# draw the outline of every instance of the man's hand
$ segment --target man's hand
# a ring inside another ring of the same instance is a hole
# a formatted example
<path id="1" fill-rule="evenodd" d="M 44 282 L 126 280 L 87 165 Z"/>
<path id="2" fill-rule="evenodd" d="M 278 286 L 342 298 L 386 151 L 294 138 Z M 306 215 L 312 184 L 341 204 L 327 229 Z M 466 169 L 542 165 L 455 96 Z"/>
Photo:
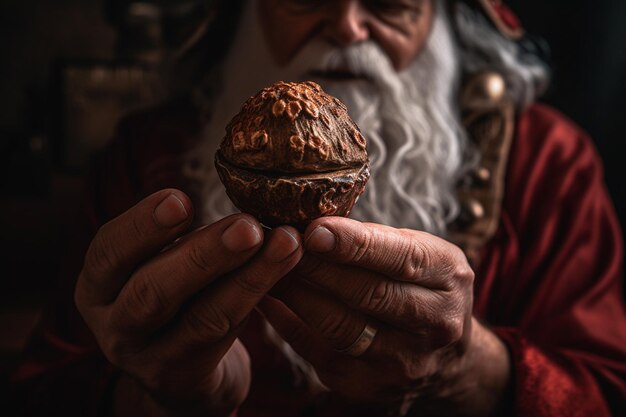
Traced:
<path id="1" fill-rule="evenodd" d="M 100 229 L 90 245 L 75 291 L 76 304 L 109 361 L 126 373 L 120 382 L 135 389 L 118 389 L 115 408 L 122 415 L 124 409 L 143 408 L 142 415 L 227 415 L 246 398 L 250 380 L 249 360 L 245 347 L 236 339 L 250 312 L 273 285 L 296 265 L 302 255 L 300 236 L 295 229 L 284 227 L 273 230 L 264 245 L 261 225 L 248 215 L 234 215 L 184 236 L 192 220 L 192 206 L 185 194 L 175 190 L 164 190 L 149 197 Z"/>
<path id="2" fill-rule="evenodd" d="M 358 403 L 380 403 L 395 404 L 399 414 L 403 414 L 412 403 L 422 415 L 495 415 L 508 385 L 509 373 L 508 353 L 498 338 L 472 318 L 473 273 L 460 249 L 445 241 L 425 233 L 357 222 L 342 218 L 325 218 L 314 221 L 305 234 L 305 248 L 316 255 L 306 255 L 285 281 L 281 282 L 272 297 L 266 297 L 260 306 L 265 316 L 298 353 L 314 365 L 321 380 L 329 388 Z M 362 355 L 355 357 L 337 352 L 350 346 L 361 334 L 367 324 L 378 330 L 373 342 Z"/>

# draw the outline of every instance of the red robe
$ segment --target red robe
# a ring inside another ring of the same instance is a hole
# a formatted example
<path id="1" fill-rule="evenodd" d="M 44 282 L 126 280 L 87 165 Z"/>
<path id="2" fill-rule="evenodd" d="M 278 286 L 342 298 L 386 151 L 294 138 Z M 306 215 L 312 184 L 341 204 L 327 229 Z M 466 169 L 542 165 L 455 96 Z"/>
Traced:
<path id="1" fill-rule="evenodd" d="M 517 416 L 541 417 L 626 415 L 626 311 L 622 295 L 622 245 L 620 228 L 604 184 L 601 162 L 588 136 L 556 111 L 537 104 L 520 114 L 507 173 L 505 198 L 497 233 L 484 249 L 476 273 L 474 314 L 496 332 L 510 348 L 514 370 L 514 407 Z M 68 268 L 65 288 L 13 376 L 16 402 L 32 415 L 90 416 L 105 412 L 117 372 L 107 363 L 73 305 L 72 290 L 80 265 Z M 86 206 L 88 228 L 83 230 L 82 251 L 100 224 L 122 212 L 143 197 L 164 187 L 191 189 L 180 173 L 182 155 L 198 142 L 202 125 L 193 107 L 185 100 L 131 118 L 122 124 L 114 144 L 94 163 Z M 239 411 L 239 416 L 313 416 L 366 415 L 363 410 L 346 409 L 332 396 L 313 405 L 303 389 L 294 388 L 288 363 L 264 337 L 260 318 L 253 317 L 242 339 L 252 356 L 253 384 L 249 398 Z"/>

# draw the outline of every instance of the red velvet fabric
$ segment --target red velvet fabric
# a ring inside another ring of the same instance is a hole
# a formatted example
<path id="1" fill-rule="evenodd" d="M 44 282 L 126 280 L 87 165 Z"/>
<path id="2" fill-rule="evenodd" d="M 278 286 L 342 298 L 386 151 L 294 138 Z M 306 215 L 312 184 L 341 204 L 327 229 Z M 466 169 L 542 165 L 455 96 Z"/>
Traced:
<path id="1" fill-rule="evenodd" d="M 509 28 L 514 30 L 519 29 L 523 26 L 522 25 L 519 19 L 508 6 L 498 1 L 492 1 L 491 3 L 494 9 L 498 15 L 501 21 Z"/>
<path id="2" fill-rule="evenodd" d="M 496 235 L 484 250 L 482 262 L 477 272 L 475 311 L 477 316 L 485 319 L 510 346 L 515 363 L 517 411 L 519 416 L 609 416 L 611 408 L 616 416 L 626 415 L 626 314 L 622 296 L 623 274 L 623 250 L 619 227 L 603 181 L 601 163 L 588 137 L 581 130 L 554 111 L 542 106 L 533 106 L 520 119 L 509 165 L 501 224 Z"/>
<path id="3" fill-rule="evenodd" d="M 483 251 L 482 260 L 476 270 L 475 315 L 492 328 L 508 345 L 514 366 L 514 407 L 516 416 L 626 416 L 626 313 L 622 296 L 622 240 L 614 211 L 603 182 L 601 163 L 587 135 L 552 109 L 536 104 L 520 115 L 506 180 L 506 191 L 499 229 Z M 80 266 L 79 261 L 67 271 L 66 291 L 51 311 L 13 377 L 16 402 L 30 415 L 94 416 L 104 413 L 116 372 L 106 362 L 72 304 L 71 291 Z M 86 205 L 88 227 L 83 230 L 83 248 L 99 225 L 120 213 L 147 194 L 167 186 L 193 190 L 180 174 L 181 157 L 197 140 L 202 126 L 192 106 L 185 100 L 133 118 L 122 125 L 117 141 L 95 163 Z M 264 337 L 261 318 L 253 316 L 242 339 L 252 355 L 253 384 L 249 398 L 239 411 L 239 416 L 351 416 L 380 415 L 373 411 L 358 410 L 331 396 L 313 401 L 304 389 L 296 388 L 288 363 Z"/>

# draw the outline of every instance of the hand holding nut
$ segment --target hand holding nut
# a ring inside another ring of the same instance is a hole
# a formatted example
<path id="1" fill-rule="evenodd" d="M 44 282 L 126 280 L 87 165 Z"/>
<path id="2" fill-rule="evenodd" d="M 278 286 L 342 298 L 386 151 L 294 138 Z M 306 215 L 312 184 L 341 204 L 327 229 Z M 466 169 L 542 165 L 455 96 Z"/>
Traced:
<path id="1" fill-rule="evenodd" d="M 348 115 L 346 106 L 337 99 L 323 92 L 320 86 L 312 82 L 298 83 L 279 82 L 264 89 L 246 101 L 241 110 L 226 127 L 226 134 L 215 156 L 216 168 L 230 198 L 239 209 L 254 216 L 266 226 L 291 225 L 303 230 L 313 219 L 324 216 L 348 216 L 354 204 L 362 192 L 369 177 L 369 164 L 365 140 L 358 127 Z"/>

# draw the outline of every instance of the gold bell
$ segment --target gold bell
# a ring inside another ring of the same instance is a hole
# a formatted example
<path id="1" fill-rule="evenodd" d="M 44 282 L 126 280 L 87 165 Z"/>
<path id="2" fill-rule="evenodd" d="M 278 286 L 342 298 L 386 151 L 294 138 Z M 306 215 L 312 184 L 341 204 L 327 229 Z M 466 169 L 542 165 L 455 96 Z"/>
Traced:
<path id="1" fill-rule="evenodd" d="M 467 228 L 471 226 L 476 222 L 485 218 L 486 214 L 484 206 L 477 200 L 473 198 L 469 198 L 469 199 L 461 203 L 461 209 L 459 215 L 456 220 L 457 225 L 462 228 Z"/>
<path id="2" fill-rule="evenodd" d="M 490 170 L 485 167 L 478 167 L 473 170 L 472 175 L 475 181 L 482 185 L 487 184 L 491 179 L 491 174 Z"/>
<path id="3" fill-rule="evenodd" d="M 484 72 L 478 74 L 471 78 L 465 87 L 461 99 L 464 108 L 473 108 L 494 107 L 504 98 L 506 91 L 506 83 L 504 79 L 499 73 L 493 72 Z"/>

